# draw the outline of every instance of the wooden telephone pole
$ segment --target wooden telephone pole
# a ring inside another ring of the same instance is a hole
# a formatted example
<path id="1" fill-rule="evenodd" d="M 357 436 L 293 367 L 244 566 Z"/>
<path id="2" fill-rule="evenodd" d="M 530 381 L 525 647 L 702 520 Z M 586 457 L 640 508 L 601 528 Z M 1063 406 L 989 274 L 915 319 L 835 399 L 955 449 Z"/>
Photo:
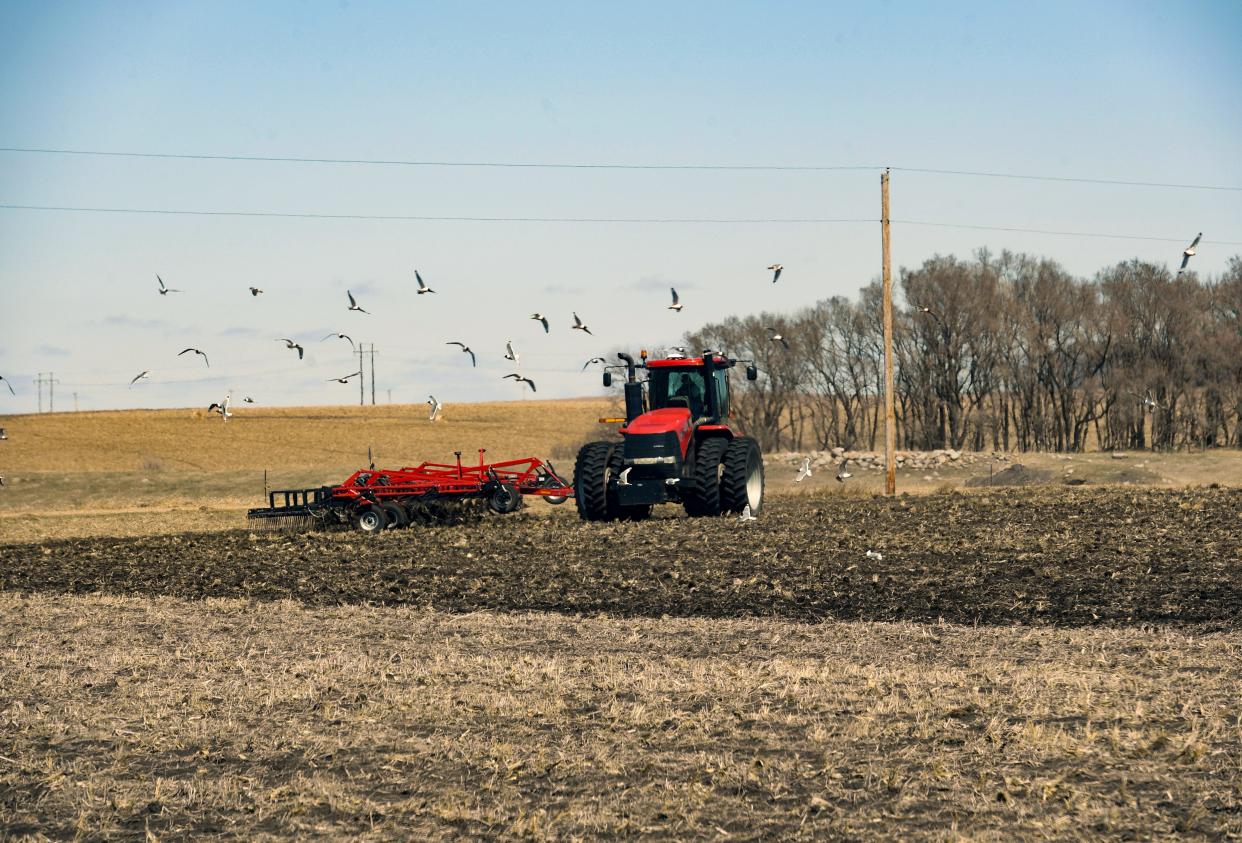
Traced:
<path id="1" fill-rule="evenodd" d="M 894 383 L 892 288 L 889 195 L 890 172 L 887 168 L 881 176 L 881 197 L 883 316 L 883 331 L 885 382 L 884 388 L 885 420 L 885 468 L 886 472 L 885 495 L 894 496 L 896 489 Z"/>

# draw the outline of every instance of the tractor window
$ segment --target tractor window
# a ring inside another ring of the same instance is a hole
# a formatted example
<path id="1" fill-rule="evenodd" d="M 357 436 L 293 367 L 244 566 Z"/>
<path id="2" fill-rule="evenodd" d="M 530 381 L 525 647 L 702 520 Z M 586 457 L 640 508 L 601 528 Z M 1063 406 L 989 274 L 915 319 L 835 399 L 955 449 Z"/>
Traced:
<path id="1" fill-rule="evenodd" d="M 687 370 L 651 369 L 649 376 L 649 395 L 652 408 L 685 407 L 690 410 L 691 417 L 696 419 L 707 415 L 708 400 L 706 394 L 704 377 L 701 371 Z"/>
<path id="2" fill-rule="evenodd" d="M 722 419 L 727 418 L 729 414 L 729 391 L 728 370 L 724 369 L 716 369 L 714 373 L 716 392 L 717 408 L 717 415 Z"/>

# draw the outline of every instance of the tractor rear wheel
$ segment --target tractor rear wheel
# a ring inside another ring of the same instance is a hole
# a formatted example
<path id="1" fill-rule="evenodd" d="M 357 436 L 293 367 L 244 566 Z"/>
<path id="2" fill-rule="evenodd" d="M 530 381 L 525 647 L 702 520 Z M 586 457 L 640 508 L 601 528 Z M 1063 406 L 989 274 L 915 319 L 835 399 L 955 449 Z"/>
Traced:
<path id="1" fill-rule="evenodd" d="M 725 438 L 709 438 L 697 444 L 692 473 L 694 480 L 693 489 L 684 497 L 684 508 L 688 515 L 695 517 L 718 516 L 722 511 L 721 479 L 724 469 L 723 459 L 729 443 Z"/>
<path id="2" fill-rule="evenodd" d="M 383 531 L 388 523 L 388 515 L 380 506 L 366 505 L 355 510 L 352 519 L 353 526 L 364 534 L 374 535 Z"/>
<path id="3" fill-rule="evenodd" d="M 722 507 L 724 511 L 741 514 L 748 505 L 752 515 L 758 515 L 762 506 L 765 482 L 764 467 L 761 451 L 756 440 L 748 437 L 737 437 L 730 442 L 725 452 L 721 485 Z"/>
<path id="4" fill-rule="evenodd" d="M 616 444 L 611 442 L 592 442 L 582 446 L 577 455 L 574 471 L 574 488 L 576 505 L 581 519 L 588 521 L 599 521 L 612 520 L 615 516 L 610 510 L 609 504 L 608 483 L 610 472 L 609 458 Z"/>

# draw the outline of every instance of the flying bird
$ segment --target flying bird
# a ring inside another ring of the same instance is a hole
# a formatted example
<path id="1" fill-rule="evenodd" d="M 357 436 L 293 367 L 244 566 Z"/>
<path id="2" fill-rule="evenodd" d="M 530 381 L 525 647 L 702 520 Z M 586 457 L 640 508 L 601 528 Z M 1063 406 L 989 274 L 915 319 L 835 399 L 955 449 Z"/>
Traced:
<path id="1" fill-rule="evenodd" d="M 15 392 L 10 382 L 2 376 L 0 376 L 0 381 L 4 381 L 9 390 L 11 394 L 15 396 Z"/>
<path id="2" fill-rule="evenodd" d="M 441 414 L 443 405 L 440 401 L 436 399 L 434 395 L 429 395 L 429 399 L 426 403 L 430 406 L 429 417 L 429 421 L 434 422 L 438 420 Z"/>
<path id="3" fill-rule="evenodd" d="M 253 298 L 265 292 L 261 289 L 250 285 L 249 290 Z"/>
<path id="4" fill-rule="evenodd" d="M 511 373 L 503 376 L 503 379 L 514 379 L 516 382 L 525 383 L 531 388 L 532 392 L 537 392 L 536 386 L 533 380 L 522 376 L 516 373 Z"/>
<path id="5" fill-rule="evenodd" d="M 1179 270 L 1179 274 L 1185 270 L 1191 257 L 1197 255 L 1197 248 L 1202 236 L 1202 232 L 1199 232 L 1192 242 L 1183 252 L 1183 258 Z"/>
<path id="6" fill-rule="evenodd" d="M 342 333 L 330 333 L 323 338 L 321 342 L 331 338 L 345 339 L 351 344 L 351 350 L 355 350 L 355 344 L 350 336 Z"/>
<path id="7" fill-rule="evenodd" d="M 177 356 L 181 356 L 187 353 L 192 352 L 203 357 L 204 361 L 208 368 L 210 367 L 209 360 L 207 354 L 201 350 L 196 348 L 191 347 L 183 350 L 184 351 L 179 352 Z"/>
<path id="8" fill-rule="evenodd" d="M 221 403 L 213 403 L 208 407 L 208 412 L 215 412 L 219 414 L 223 421 L 227 421 L 232 415 L 228 409 L 230 399 L 227 395 Z"/>
<path id="9" fill-rule="evenodd" d="M 416 280 L 418 285 L 417 294 L 435 293 L 436 291 L 431 288 L 426 284 L 417 270 L 415 270 Z"/>
<path id="10" fill-rule="evenodd" d="M 846 466 L 849 460 L 844 458 L 838 469 L 835 478 L 839 482 L 843 483 L 854 475 L 846 470 Z"/>
<path id="11" fill-rule="evenodd" d="M 575 330 L 581 330 L 587 334 L 591 334 L 591 332 L 587 326 L 581 320 L 576 312 L 573 313 L 575 323 L 571 328 Z"/>
<path id="12" fill-rule="evenodd" d="M 256 402 L 253 398 L 249 396 L 245 396 L 243 400 L 246 403 L 250 404 L 254 404 Z"/>
<path id="13" fill-rule="evenodd" d="M 593 357 L 587 361 L 584 365 L 582 370 L 584 371 L 590 366 L 596 363 L 602 363 L 607 364 L 607 360 L 603 357 Z"/>
<path id="14" fill-rule="evenodd" d="M 541 323 L 546 333 L 549 333 L 549 321 L 544 315 L 537 313 L 532 314 L 530 318 Z"/>
<path id="15" fill-rule="evenodd" d="M 803 462 L 796 476 L 795 482 L 800 482 L 813 474 L 811 466 L 811 460 L 809 456 L 803 458 Z"/>
<path id="16" fill-rule="evenodd" d="M 520 365 L 519 355 L 515 351 L 511 343 L 511 340 L 506 340 L 506 353 L 503 358 L 509 360 L 515 363 L 515 365 Z"/>
<path id="17" fill-rule="evenodd" d="M 681 311 L 682 307 L 679 296 L 675 288 L 670 287 L 672 302 L 667 309 L 673 310 L 677 312 Z"/>
<path id="18" fill-rule="evenodd" d="M 765 329 L 772 333 L 768 340 L 775 342 L 780 342 L 786 350 L 790 349 L 790 346 L 786 339 L 774 328 L 770 327 Z"/>
<path id="19" fill-rule="evenodd" d="M 775 284 L 779 279 L 783 270 L 783 266 L 777 262 L 767 267 L 767 269 L 773 271 L 772 283 Z"/>
<path id="20" fill-rule="evenodd" d="M 470 354 L 472 361 L 472 366 L 477 367 L 477 359 L 475 354 L 471 348 L 462 342 L 456 341 L 449 341 L 444 344 L 459 346 L 462 352 Z"/>
<path id="21" fill-rule="evenodd" d="M 351 291 L 347 290 L 347 294 L 350 304 L 348 309 L 351 311 L 357 311 L 369 315 L 369 312 L 358 305 Z"/>
<path id="22" fill-rule="evenodd" d="M 159 283 L 159 293 L 162 295 L 166 295 L 171 292 L 177 293 L 182 292 L 182 290 L 167 287 L 158 274 L 157 275 L 157 280 Z"/>
<path id="23" fill-rule="evenodd" d="M 361 370 L 360 370 L 343 377 L 327 379 L 328 382 L 335 382 L 343 384 L 347 384 L 352 377 L 358 376 L 362 374 Z"/>
<path id="24" fill-rule="evenodd" d="M 145 370 L 133 378 L 130 382 L 129 386 L 132 387 L 132 385 L 141 379 L 149 377 L 150 373 L 150 370 Z"/>
<path id="25" fill-rule="evenodd" d="M 1144 395 L 1140 396 L 1136 393 L 1130 393 L 1140 398 L 1142 405 L 1145 409 L 1168 409 L 1165 405 L 1158 403 L 1152 396 L 1150 390 L 1147 390 Z"/>
<path id="26" fill-rule="evenodd" d="M 281 338 L 276 340 L 286 343 L 286 347 L 289 349 L 296 349 L 300 360 L 303 359 L 304 349 L 300 344 L 291 339 L 285 338 Z"/>

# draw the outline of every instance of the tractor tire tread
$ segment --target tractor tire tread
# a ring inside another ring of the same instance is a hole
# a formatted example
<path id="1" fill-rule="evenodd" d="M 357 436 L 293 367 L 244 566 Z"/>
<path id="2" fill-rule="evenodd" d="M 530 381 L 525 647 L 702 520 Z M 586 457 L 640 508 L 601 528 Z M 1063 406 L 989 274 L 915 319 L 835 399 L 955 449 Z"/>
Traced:
<path id="1" fill-rule="evenodd" d="M 729 441 L 722 438 L 710 438 L 700 442 L 696 447 L 693 470 L 694 487 L 683 503 L 687 514 L 693 517 L 708 517 L 721 515 L 722 509 L 722 500 L 720 478 L 720 467 Z"/>
<path id="2" fill-rule="evenodd" d="M 752 514 L 757 515 L 762 504 L 763 466 L 761 452 L 755 439 L 748 437 L 737 437 L 730 441 L 724 455 L 724 469 L 721 482 L 722 511 L 740 515 L 749 504 L 748 485 L 748 468 L 752 453 L 758 456 L 758 470 L 760 478 L 760 503 L 752 508 Z"/>
<path id="3" fill-rule="evenodd" d="M 609 442 L 590 442 L 581 448 L 576 457 L 574 471 L 574 481 L 575 501 L 580 518 L 587 521 L 604 521 L 613 519 L 609 509 L 608 492 L 605 481 L 609 458 L 614 448 L 614 444 Z"/>

